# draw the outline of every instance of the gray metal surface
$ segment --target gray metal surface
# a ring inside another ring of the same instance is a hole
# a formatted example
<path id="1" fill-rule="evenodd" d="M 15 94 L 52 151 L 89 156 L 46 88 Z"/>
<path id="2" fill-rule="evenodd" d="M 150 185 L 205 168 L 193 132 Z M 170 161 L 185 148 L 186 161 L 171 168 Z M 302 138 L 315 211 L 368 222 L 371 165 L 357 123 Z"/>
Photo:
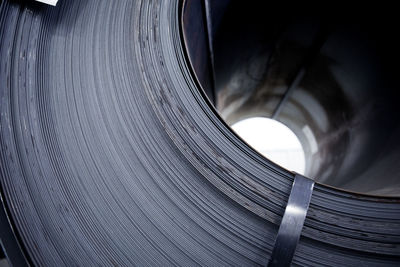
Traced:
<path id="1" fill-rule="evenodd" d="M 15 232 L 14 231 L 11 221 L 6 212 L 5 207 L 3 204 L 1 193 L 0 194 L 0 249 L 4 249 L 4 251 L 7 261 L 13 266 L 23 267 L 24 266 L 29 266 L 29 265 L 21 248 Z"/>
<path id="2" fill-rule="evenodd" d="M 296 174 L 286 208 L 279 229 L 278 233 L 272 253 L 272 255 L 268 266 L 290 266 L 300 237 L 306 216 L 314 187 L 314 181 L 301 175 Z"/>
<path id="3" fill-rule="evenodd" d="M 265 265 L 272 252 L 274 242 L 295 175 L 259 155 L 235 135 L 204 98 L 186 60 L 180 29 L 179 1 L 150 1 L 112 0 L 60 1 L 55 8 L 36 3 L 24 5 L 16 1 L 3 1 L 0 10 L 0 182 L 10 215 L 33 266 L 244 266 Z M 397 266 L 400 259 L 400 208 L 397 200 L 352 194 L 316 184 L 293 263 L 299 265 L 359 266 L 384 265 Z"/>

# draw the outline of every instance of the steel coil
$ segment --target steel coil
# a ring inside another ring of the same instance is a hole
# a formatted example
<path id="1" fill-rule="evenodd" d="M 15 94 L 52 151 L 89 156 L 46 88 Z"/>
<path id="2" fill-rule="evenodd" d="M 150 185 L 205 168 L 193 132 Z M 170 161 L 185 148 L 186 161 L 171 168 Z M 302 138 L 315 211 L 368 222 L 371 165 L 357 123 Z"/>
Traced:
<path id="1" fill-rule="evenodd" d="M 141 266 L 185 265 L 230 266 L 264 265 L 268 263 L 294 178 L 294 174 L 263 158 L 233 133 L 205 98 L 187 62 L 180 29 L 180 1 L 74 1 L 59 1 L 57 8 L 31 2 L 2 1 L 0 9 L 0 151 L 1 189 L 6 209 L 29 264 L 41 266 L 90 266 L 94 265 Z M 398 266 L 400 259 L 400 204 L 398 198 L 376 197 L 343 191 L 316 183 L 300 240 L 293 261 L 295 265 L 379 266 L 388 265 Z"/>

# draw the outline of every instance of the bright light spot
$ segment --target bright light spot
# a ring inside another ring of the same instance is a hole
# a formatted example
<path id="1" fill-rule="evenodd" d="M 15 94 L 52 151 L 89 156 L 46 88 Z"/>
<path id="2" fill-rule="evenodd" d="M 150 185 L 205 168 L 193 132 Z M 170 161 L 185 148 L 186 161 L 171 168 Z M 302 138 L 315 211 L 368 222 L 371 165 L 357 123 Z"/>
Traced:
<path id="1" fill-rule="evenodd" d="M 58 1 L 59 0 L 35 0 L 39 2 L 40 2 L 54 6 L 56 6 L 56 5 Z"/>
<path id="2" fill-rule="evenodd" d="M 290 204 L 286 206 L 285 213 L 289 213 L 287 214 L 294 216 L 298 216 L 304 214 L 305 216 L 306 210 L 300 207 L 294 205 L 290 205 Z"/>
<path id="3" fill-rule="evenodd" d="M 300 174 L 304 174 L 305 170 L 305 160 L 304 151 L 300 142 L 295 134 L 285 125 L 277 121 L 271 119 L 259 117 L 253 117 L 255 118 L 246 119 L 238 122 L 231 126 L 234 131 L 251 146 L 265 157 L 274 162 L 289 170 L 294 171 Z"/>

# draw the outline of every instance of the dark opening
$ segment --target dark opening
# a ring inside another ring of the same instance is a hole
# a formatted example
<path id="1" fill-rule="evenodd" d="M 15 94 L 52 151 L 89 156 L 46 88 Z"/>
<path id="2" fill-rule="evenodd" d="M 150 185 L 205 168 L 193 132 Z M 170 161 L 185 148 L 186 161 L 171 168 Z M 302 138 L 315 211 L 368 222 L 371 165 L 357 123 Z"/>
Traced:
<path id="1" fill-rule="evenodd" d="M 306 164 L 305 175 L 318 182 L 344 189 L 365 193 L 392 196 L 400 196 L 400 129 L 399 116 L 400 112 L 397 67 L 399 60 L 399 42 L 397 36 L 396 7 L 392 6 L 344 5 L 338 2 L 294 6 L 281 2 L 273 4 L 262 1 L 247 2 L 228 0 L 186 0 L 183 7 L 182 26 L 187 52 L 198 79 L 209 98 L 226 122 L 231 125 L 247 118 L 258 117 L 272 118 L 284 124 L 294 132 L 303 146 Z"/>

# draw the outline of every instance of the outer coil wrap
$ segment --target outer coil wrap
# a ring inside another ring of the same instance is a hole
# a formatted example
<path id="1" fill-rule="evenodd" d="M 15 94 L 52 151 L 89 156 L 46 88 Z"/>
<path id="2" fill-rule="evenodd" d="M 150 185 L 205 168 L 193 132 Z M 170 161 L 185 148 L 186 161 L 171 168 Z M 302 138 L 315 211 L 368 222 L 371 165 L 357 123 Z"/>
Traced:
<path id="1" fill-rule="evenodd" d="M 179 1 L 61 1 L 55 9 L 34 3 L 26 4 L 2 1 L 0 12 L 0 97 L 1 187 L 7 209 L 30 260 L 36 265 L 46 266 L 69 265 L 256 265 L 265 265 L 268 261 L 294 176 L 258 155 L 231 132 L 201 94 L 186 61 L 179 28 Z M 397 265 L 400 259 L 400 208 L 398 199 L 369 197 L 340 191 L 316 184 L 303 230 L 293 263 L 303 265 Z"/>

